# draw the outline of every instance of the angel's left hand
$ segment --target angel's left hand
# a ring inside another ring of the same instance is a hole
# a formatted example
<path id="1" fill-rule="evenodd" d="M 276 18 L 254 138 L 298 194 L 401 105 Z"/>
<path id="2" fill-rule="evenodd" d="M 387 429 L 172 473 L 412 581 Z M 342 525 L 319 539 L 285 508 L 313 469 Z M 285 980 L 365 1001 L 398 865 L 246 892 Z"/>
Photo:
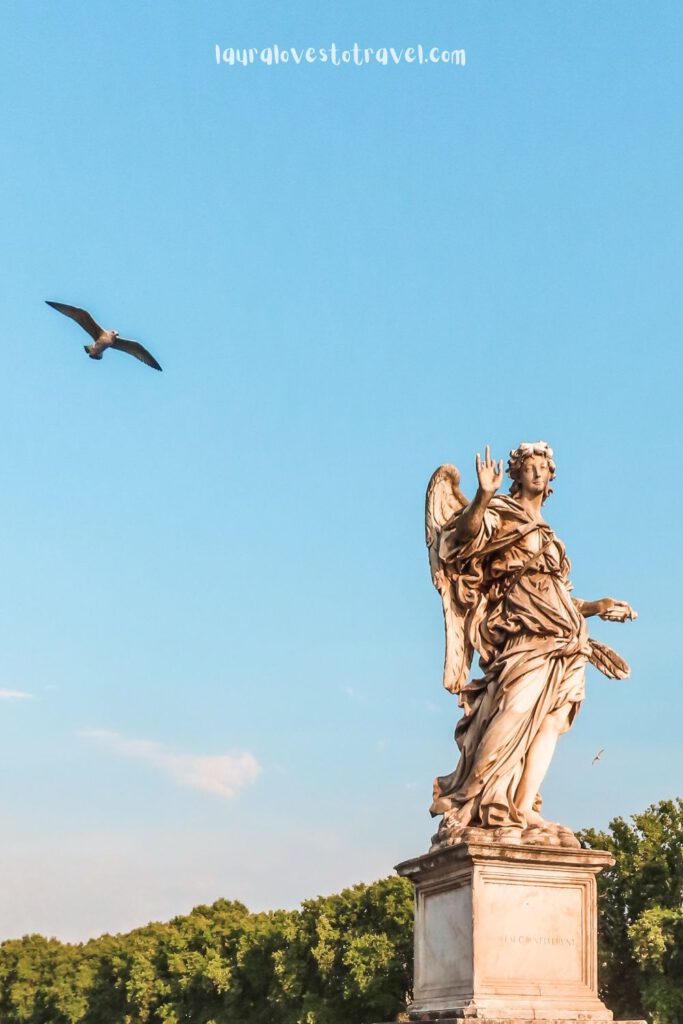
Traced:
<path id="1" fill-rule="evenodd" d="M 598 602 L 600 609 L 597 614 L 602 620 L 610 621 L 623 622 L 628 619 L 632 620 L 637 618 L 637 613 L 627 602 L 611 598 L 604 598 Z"/>

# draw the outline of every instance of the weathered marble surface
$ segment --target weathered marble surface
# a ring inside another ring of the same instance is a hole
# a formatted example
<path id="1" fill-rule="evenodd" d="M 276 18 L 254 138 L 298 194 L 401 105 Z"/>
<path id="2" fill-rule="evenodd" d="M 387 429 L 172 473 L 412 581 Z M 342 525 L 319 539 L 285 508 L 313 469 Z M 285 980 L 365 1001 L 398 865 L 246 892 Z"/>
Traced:
<path id="1" fill-rule="evenodd" d="M 614 861 L 607 852 L 572 848 L 497 843 L 482 830 L 486 838 L 442 849 L 399 864 L 396 871 L 413 882 L 416 891 L 414 996 L 407 1018 L 412 1021 L 426 1020 L 520 1021 L 609 1024 L 614 1017 L 597 996 L 597 928 L 595 875 Z"/>

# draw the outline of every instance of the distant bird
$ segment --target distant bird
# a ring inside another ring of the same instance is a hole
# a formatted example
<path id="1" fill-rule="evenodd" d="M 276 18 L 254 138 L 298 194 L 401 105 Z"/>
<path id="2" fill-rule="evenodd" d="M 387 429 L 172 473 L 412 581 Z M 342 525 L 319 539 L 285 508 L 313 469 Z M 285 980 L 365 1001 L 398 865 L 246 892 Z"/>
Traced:
<path id="1" fill-rule="evenodd" d="M 597 752 L 592 761 L 592 765 L 600 761 L 604 752 L 604 748 L 601 749 L 601 750 Z"/>
<path id="2" fill-rule="evenodd" d="M 154 369 L 161 371 L 162 368 L 150 352 L 137 342 L 120 338 L 117 331 L 102 329 L 85 309 L 47 300 L 47 304 L 56 310 L 76 321 L 93 339 L 93 344 L 83 346 L 90 358 L 100 360 L 105 350 L 111 348 L 128 353 Z"/>

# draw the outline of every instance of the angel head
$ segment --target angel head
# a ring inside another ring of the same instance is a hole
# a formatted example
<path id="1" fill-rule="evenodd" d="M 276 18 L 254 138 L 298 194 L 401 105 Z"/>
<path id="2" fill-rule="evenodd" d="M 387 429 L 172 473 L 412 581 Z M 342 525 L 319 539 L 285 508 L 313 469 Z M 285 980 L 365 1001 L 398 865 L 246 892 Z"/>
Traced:
<path id="1" fill-rule="evenodd" d="M 512 481 L 510 492 L 512 497 L 526 493 L 531 496 L 542 493 L 544 502 L 552 492 L 550 485 L 556 474 L 556 468 L 553 459 L 553 451 L 545 441 L 522 442 L 518 448 L 510 452 L 510 457 L 508 463 L 507 472 Z"/>

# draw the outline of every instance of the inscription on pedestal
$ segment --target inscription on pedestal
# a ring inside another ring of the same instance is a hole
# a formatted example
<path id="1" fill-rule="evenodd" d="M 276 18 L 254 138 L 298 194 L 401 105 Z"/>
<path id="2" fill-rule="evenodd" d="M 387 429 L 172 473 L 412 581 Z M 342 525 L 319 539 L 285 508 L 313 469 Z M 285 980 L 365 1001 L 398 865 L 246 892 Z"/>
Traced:
<path id="1" fill-rule="evenodd" d="M 479 904 L 484 918 L 483 924 L 486 937 L 476 952 L 482 983 L 489 984 L 514 978 L 518 984 L 527 981 L 536 983 L 571 982 L 587 984 L 584 960 L 581 954 L 584 894 L 583 887 L 575 885 L 565 886 L 537 880 L 528 885 L 508 879 L 484 879 Z"/>

